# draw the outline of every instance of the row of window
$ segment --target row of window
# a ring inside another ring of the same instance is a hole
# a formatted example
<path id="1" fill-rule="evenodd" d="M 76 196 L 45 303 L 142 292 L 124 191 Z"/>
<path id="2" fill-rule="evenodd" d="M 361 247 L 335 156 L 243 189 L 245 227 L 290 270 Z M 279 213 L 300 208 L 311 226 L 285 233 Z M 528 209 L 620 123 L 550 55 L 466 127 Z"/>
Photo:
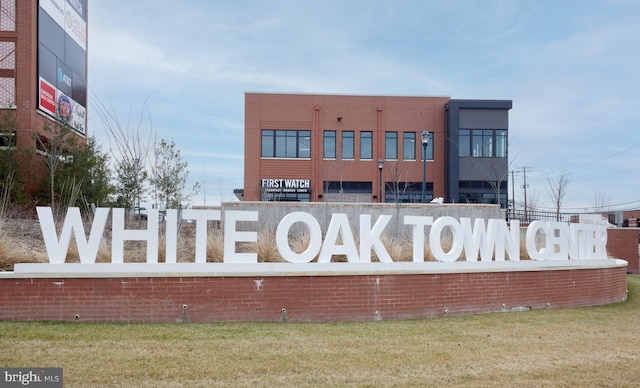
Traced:
<path id="1" fill-rule="evenodd" d="M 503 158 L 507 157 L 507 130 L 482 129 L 459 129 L 459 157 L 468 157 L 489 158 L 494 157 Z"/>
<path id="2" fill-rule="evenodd" d="M 355 131 L 341 131 L 342 140 L 342 159 L 355 159 Z M 402 132 L 403 136 L 403 160 L 416 160 L 416 132 Z M 385 159 L 390 160 L 398 160 L 398 132 L 385 132 Z M 360 138 L 360 159 L 373 159 L 373 132 L 369 131 L 359 132 Z M 337 131 L 324 131 L 324 150 L 323 155 L 325 159 L 336 159 L 336 154 Z M 426 160 L 433 160 L 433 143 L 429 142 L 426 151 Z M 422 157 L 421 161 L 425 157 L 423 148 Z M 429 134 L 433 139 L 433 133 Z"/>
<path id="3" fill-rule="evenodd" d="M 310 152 L 311 138 L 310 131 L 288 130 L 262 130 L 262 157 L 293 158 L 310 158 Z"/>
<path id="4" fill-rule="evenodd" d="M 302 130 L 262 130 L 262 157 L 289 158 L 310 158 L 311 138 L 310 131 Z M 421 142 L 416 143 L 416 132 L 402 132 L 402 160 L 416 160 L 416 147 L 421 148 L 421 160 L 433 160 L 433 142 L 429 141 L 426 151 Z M 356 131 L 351 131 L 340 131 L 341 140 L 341 159 L 356 159 Z M 373 159 L 373 131 L 360 131 L 359 136 L 359 158 L 367 160 Z M 323 134 L 323 158 L 328 159 L 337 159 L 337 131 L 327 130 Z M 385 132 L 385 160 L 398 160 L 398 132 Z M 430 133 L 430 138 L 433 139 L 433 133 Z"/>

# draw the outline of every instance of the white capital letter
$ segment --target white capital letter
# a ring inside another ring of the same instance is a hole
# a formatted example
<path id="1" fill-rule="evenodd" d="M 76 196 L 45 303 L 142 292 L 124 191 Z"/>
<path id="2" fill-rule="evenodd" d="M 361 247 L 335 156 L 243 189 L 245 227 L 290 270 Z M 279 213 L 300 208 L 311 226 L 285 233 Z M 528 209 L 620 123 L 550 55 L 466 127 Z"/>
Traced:
<path id="1" fill-rule="evenodd" d="M 84 228 L 79 208 L 76 207 L 68 208 L 60 238 L 58 241 L 52 212 L 50 207 L 38 207 L 36 208 L 44 240 L 50 263 L 55 264 L 61 264 L 65 262 L 66 257 L 72 234 L 74 233 L 81 263 L 95 263 L 100 244 L 104 232 L 110 208 L 97 208 L 95 214 L 90 234 L 87 241 L 84 231 Z"/>
<path id="2" fill-rule="evenodd" d="M 313 260 L 320 250 L 322 242 L 322 233 L 321 228 L 318 222 L 311 214 L 304 212 L 293 212 L 286 215 L 279 223 L 276 232 L 276 244 L 281 256 L 287 261 L 293 263 L 307 263 Z M 297 253 L 292 250 L 289 244 L 288 235 L 291 226 L 297 222 L 305 223 L 309 231 L 309 244 L 305 251 L 301 253 Z"/>
<path id="3" fill-rule="evenodd" d="M 454 218 L 446 215 L 435 220 L 431 228 L 429 236 L 429 240 L 431 251 L 436 259 L 443 262 L 455 262 L 462 252 L 463 246 L 463 242 L 461 236 L 462 233 L 460 223 Z M 446 254 L 442 247 L 441 237 L 443 229 L 447 227 L 450 229 L 452 235 L 451 248 Z"/>
<path id="4" fill-rule="evenodd" d="M 360 262 L 371 262 L 371 249 L 373 248 L 377 255 L 380 262 L 392 263 L 393 261 L 381 240 L 380 241 L 380 236 L 384 229 L 391 219 L 391 215 L 380 215 L 372 229 L 371 227 L 371 215 L 360 215 Z"/>
<path id="5" fill-rule="evenodd" d="M 207 235 L 208 220 L 220 220 L 221 216 L 221 212 L 218 210 L 204 210 L 186 209 L 182 211 L 183 219 L 196 220 L 196 234 L 195 257 L 195 263 L 206 263 Z"/>
<path id="6" fill-rule="evenodd" d="M 348 262 L 359 262 L 359 258 L 352 232 L 346 214 L 338 213 L 332 215 L 326 234 L 325 240 L 319 256 L 318 263 L 329 263 L 333 255 L 338 255 L 342 254 L 346 255 Z M 338 235 L 340 235 L 342 239 L 342 245 L 337 244 Z"/>
<path id="7" fill-rule="evenodd" d="M 112 263 L 123 263 L 124 245 L 125 240 L 147 241 L 147 263 L 158 263 L 158 240 L 159 218 L 159 209 L 149 209 L 147 219 L 147 229 L 131 230 L 133 229 L 125 229 L 125 209 L 119 208 L 113 209 L 112 230 Z"/>
<path id="8" fill-rule="evenodd" d="M 425 238 L 424 227 L 428 225 L 432 225 L 433 221 L 433 217 L 429 216 L 412 216 L 404 215 L 404 224 L 413 225 L 413 262 L 424 262 L 424 242 Z"/>
<path id="9" fill-rule="evenodd" d="M 257 263 L 257 253 L 253 252 L 241 253 L 236 252 L 236 242 L 257 242 L 257 231 L 239 231 L 235 228 L 238 221 L 258 221 L 258 211 L 225 211 L 224 216 L 224 263 Z"/>

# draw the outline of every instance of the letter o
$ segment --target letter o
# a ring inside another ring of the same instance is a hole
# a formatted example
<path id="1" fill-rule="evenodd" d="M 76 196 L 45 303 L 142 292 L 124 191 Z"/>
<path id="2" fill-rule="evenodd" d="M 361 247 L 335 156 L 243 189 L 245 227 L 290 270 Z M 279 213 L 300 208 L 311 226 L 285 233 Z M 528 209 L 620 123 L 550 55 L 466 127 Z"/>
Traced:
<path id="1" fill-rule="evenodd" d="M 322 233 L 321 228 L 317 220 L 310 214 L 306 212 L 292 212 L 283 217 L 278 225 L 276 233 L 276 245 L 281 256 L 287 261 L 291 263 L 308 263 L 312 261 L 319 252 L 322 244 Z M 300 253 L 294 252 L 289 245 L 288 236 L 290 228 L 297 222 L 305 223 L 309 231 L 309 244 L 306 250 Z"/>
<path id="2" fill-rule="evenodd" d="M 437 218 L 431 227 L 429 234 L 429 244 L 432 253 L 437 260 L 443 262 L 454 262 L 459 258 L 463 248 L 462 229 L 460 223 L 455 218 L 448 216 Z M 451 249 L 447 253 L 442 249 L 441 238 L 442 231 L 447 227 L 451 230 L 453 239 Z"/>

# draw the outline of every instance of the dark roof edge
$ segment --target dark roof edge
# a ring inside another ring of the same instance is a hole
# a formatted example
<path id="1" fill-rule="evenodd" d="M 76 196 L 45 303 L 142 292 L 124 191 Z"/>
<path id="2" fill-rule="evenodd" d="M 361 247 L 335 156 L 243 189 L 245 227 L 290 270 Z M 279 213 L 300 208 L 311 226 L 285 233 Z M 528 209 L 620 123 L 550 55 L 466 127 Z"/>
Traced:
<path id="1" fill-rule="evenodd" d="M 492 100 L 470 99 L 451 99 L 447 105 L 453 108 L 466 108 L 489 109 L 512 109 L 512 100 Z"/>

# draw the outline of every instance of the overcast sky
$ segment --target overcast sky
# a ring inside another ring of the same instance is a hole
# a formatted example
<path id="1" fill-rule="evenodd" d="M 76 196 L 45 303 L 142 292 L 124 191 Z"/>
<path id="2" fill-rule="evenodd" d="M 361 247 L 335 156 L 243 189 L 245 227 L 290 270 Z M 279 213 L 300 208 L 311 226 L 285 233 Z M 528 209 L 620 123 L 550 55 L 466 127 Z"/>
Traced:
<path id="1" fill-rule="evenodd" d="M 515 176 L 515 201 L 522 201 L 523 167 L 527 167 L 527 195 L 537 197 L 541 206 L 553 208 L 545 178 L 567 168 L 571 177 L 564 209 L 577 212 L 595 206 L 597 195 L 617 209 L 640 208 L 640 189 L 636 186 L 640 157 L 640 0 L 483 1 L 314 1 L 88 0 L 89 94 L 88 128 L 106 149 L 109 145 L 101 122 L 93 107 L 98 100 L 111 105 L 124 123 L 130 114 L 137 120 L 146 100 L 147 126 L 151 125 L 160 138 L 173 139 L 189 164 L 191 179 L 204 185 L 192 203 L 211 205 L 233 199 L 233 188 L 243 188 L 244 92 L 425 96 L 449 96 L 456 99 L 513 99 L 509 128 L 511 169 L 521 172 Z"/>

